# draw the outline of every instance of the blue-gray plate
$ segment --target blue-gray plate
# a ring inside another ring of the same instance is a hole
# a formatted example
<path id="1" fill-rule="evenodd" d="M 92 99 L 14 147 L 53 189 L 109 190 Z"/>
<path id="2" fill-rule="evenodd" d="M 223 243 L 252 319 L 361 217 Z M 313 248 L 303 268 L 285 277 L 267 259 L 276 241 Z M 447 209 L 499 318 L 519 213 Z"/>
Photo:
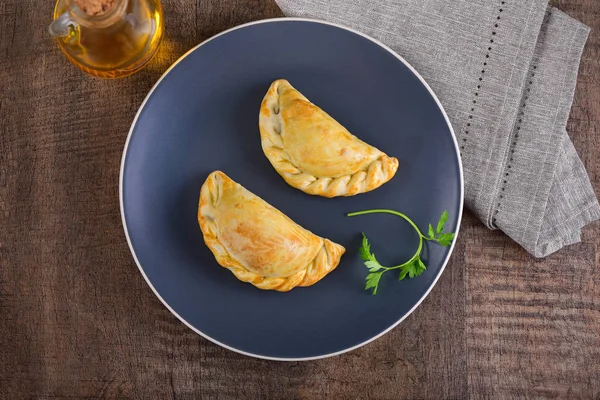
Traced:
<path id="1" fill-rule="evenodd" d="M 450 213 L 446 231 L 458 231 L 462 213 L 463 181 L 456 141 L 447 117 L 435 95 L 415 70 L 393 51 L 369 37 L 349 29 L 317 21 L 300 19 L 274 19 L 243 25 L 218 35 L 189 51 L 162 76 L 143 102 L 131 127 L 123 156 L 120 180 L 121 211 L 126 235 L 134 258 L 149 285 L 171 312 L 198 334 L 229 349 L 251 356 L 281 360 L 304 360 L 340 354 L 366 344 L 393 328 L 415 309 L 432 288 L 447 263 L 452 248 L 427 242 L 423 255 L 428 269 L 418 278 L 399 281 L 397 272 L 384 274 L 377 295 L 364 290 L 367 271 L 358 255 L 362 231 L 372 240 L 372 250 L 383 265 L 397 265 L 413 256 L 419 237 L 405 221 L 393 215 L 378 214 L 348 218 L 344 213 L 373 208 L 389 208 L 407 213 L 426 233 L 429 222 L 435 225 L 444 209 Z M 335 270 L 315 285 L 286 292 L 264 291 L 237 280 L 231 272 L 219 265 L 205 244 L 196 218 L 200 188 L 209 173 L 219 169 L 314 233 L 343 245 L 348 250 Z M 259 105 L 272 81 L 282 77 L 362 140 L 399 159 L 400 166 L 395 178 L 374 191 L 350 197 L 330 199 L 308 195 L 287 185 L 272 167 L 262 151 L 258 125 Z"/>

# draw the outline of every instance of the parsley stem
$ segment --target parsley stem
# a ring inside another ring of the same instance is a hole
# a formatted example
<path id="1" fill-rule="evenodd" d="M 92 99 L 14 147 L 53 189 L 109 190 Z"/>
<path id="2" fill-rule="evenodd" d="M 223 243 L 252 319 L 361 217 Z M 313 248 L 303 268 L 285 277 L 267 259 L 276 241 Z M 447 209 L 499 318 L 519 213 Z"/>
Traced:
<path id="1" fill-rule="evenodd" d="M 404 214 L 393 210 L 385 209 L 369 209 L 371 210 L 366 210 L 348 213 L 347 216 L 351 217 L 356 216 L 377 213 L 386 213 L 395 215 L 400 217 L 407 221 L 423 239 L 424 237 L 420 230 L 412 220 Z"/>
<path id="2" fill-rule="evenodd" d="M 366 210 L 348 213 L 347 216 L 350 217 L 369 214 L 380 213 L 386 213 L 395 215 L 402 218 L 408 222 L 412 226 L 419 236 L 419 245 L 417 250 L 413 256 L 409 260 L 402 264 L 396 266 L 390 267 L 383 267 L 387 270 L 396 269 L 406 266 L 420 256 L 422 250 L 423 244 L 423 239 L 429 240 L 423 235 L 420 230 L 414 222 L 408 217 L 404 214 L 393 210 L 385 209 L 369 209 L 371 210 Z"/>

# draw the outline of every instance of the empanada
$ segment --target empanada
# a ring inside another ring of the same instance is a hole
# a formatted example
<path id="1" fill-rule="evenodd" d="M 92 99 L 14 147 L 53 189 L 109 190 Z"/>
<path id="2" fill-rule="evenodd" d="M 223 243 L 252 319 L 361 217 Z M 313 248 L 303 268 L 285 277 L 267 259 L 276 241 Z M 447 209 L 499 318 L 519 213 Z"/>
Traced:
<path id="1" fill-rule="evenodd" d="M 281 212 L 231 179 L 221 171 L 214 171 L 208 177 L 201 189 L 198 213 L 198 219 L 206 244 L 213 253 L 218 263 L 231 271 L 239 280 L 251 283 L 261 289 L 288 291 L 297 286 L 311 286 L 336 268 L 345 251 L 344 247 L 314 234 L 298 225 Z"/>
<path id="2" fill-rule="evenodd" d="M 353 135 L 334 119 L 307 99 L 286 80 L 281 79 L 273 82 L 262 102 L 260 110 L 259 123 L 263 151 L 273 166 L 288 184 L 309 194 L 327 197 L 350 196 L 376 189 L 394 176 L 398 168 L 398 160 L 385 154 L 376 148 L 362 141 Z"/>

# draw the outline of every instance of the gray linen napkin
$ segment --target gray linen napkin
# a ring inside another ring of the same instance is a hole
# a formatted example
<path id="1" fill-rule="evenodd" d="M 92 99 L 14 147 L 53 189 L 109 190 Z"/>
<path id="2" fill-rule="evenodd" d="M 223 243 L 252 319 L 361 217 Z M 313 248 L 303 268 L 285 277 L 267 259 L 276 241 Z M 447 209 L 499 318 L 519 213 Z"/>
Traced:
<path id="1" fill-rule="evenodd" d="M 590 29 L 547 4 L 547 0 L 354 0 L 275 0 L 287 16 L 320 19 L 350 27 L 374 37 L 393 49 L 417 69 L 438 96 L 449 116 L 460 146 L 465 178 L 465 200 L 467 207 L 491 229 L 500 229 L 536 257 L 543 257 L 567 245 L 580 241 L 580 228 L 600 217 L 600 207 L 583 166 L 565 129 L 573 98 L 579 62 Z"/>

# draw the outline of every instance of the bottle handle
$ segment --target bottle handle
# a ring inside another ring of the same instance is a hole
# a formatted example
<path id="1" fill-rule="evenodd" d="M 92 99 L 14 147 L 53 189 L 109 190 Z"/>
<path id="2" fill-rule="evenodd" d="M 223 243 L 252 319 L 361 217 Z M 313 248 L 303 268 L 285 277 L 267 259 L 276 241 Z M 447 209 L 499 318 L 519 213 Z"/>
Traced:
<path id="1" fill-rule="evenodd" d="M 54 37 L 66 37 L 70 35 L 72 31 L 72 29 L 77 27 L 78 25 L 70 16 L 68 12 L 64 12 L 50 24 L 49 28 L 49 33 Z"/>

